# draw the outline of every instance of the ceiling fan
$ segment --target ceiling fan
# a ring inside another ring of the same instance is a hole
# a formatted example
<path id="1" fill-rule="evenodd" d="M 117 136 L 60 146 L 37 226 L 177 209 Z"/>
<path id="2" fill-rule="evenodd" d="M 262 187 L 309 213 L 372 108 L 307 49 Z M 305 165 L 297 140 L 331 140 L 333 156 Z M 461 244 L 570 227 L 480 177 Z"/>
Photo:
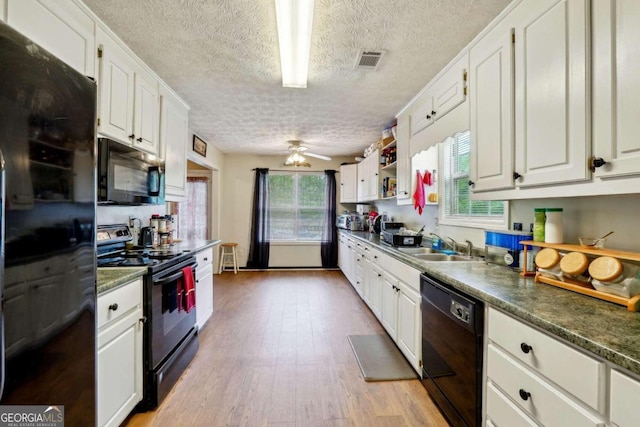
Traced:
<path id="1" fill-rule="evenodd" d="M 309 152 L 307 153 L 308 147 L 301 145 L 301 141 L 295 140 L 290 140 L 289 143 L 288 151 L 290 154 L 286 160 L 285 163 L 286 166 L 297 166 L 310 167 L 310 165 L 302 155 L 303 151 L 306 156 L 317 158 L 327 161 L 331 160 L 331 157 L 326 156 Z"/>

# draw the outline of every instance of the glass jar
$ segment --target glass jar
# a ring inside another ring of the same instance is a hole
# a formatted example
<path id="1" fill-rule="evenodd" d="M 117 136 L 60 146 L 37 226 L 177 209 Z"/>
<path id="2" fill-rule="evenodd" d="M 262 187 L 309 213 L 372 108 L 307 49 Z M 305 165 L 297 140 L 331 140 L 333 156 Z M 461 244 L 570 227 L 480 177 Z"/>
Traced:
<path id="1" fill-rule="evenodd" d="M 544 241 L 547 243 L 552 243 L 556 244 L 563 243 L 563 227 L 562 216 L 563 208 L 545 208 L 545 214 L 546 218 L 544 232 Z M 534 228 L 535 231 L 535 225 Z"/>
<path id="2" fill-rule="evenodd" d="M 545 212 L 545 208 L 534 208 L 534 213 L 533 236 L 533 240 L 543 242 L 545 241 L 545 223 L 546 217 Z"/>
<path id="3" fill-rule="evenodd" d="M 535 257 L 535 263 L 539 274 L 546 277 L 562 281 L 564 281 L 563 273 L 560 267 L 561 256 L 558 251 L 552 248 L 544 248 L 539 251 Z"/>

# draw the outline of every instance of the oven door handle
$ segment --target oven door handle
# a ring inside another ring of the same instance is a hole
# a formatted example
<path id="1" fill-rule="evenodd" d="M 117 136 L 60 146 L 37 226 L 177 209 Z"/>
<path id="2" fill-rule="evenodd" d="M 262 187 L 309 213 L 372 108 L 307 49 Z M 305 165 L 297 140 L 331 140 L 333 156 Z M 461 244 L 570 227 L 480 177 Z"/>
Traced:
<path id="1" fill-rule="evenodd" d="M 154 286 L 158 285 L 158 286 L 166 284 L 174 281 L 182 277 L 183 277 L 183 273 L 181 269 L 179 272 L 163 278 L 159 280 L 154 282 Z M 192 269 L 196 268 L 198 264 L 194 263 L 189 265 Z"/>

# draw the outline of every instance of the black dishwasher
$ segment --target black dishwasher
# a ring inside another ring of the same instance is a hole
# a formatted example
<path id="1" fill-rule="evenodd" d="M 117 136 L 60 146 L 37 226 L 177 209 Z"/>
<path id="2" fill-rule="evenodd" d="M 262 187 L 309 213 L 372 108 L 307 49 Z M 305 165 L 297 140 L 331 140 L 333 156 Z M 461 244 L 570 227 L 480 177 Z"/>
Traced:
<path id="1" fill-rule="evenodd" d="M 481 425 L 482 391 L 482 364 L 484 305 L 481 301 L 475 299 L 424 273 L 421 277 L 422 316 L 422 342 L 423 384 L 448 420 L 454 426 L 476 427 Z"/>

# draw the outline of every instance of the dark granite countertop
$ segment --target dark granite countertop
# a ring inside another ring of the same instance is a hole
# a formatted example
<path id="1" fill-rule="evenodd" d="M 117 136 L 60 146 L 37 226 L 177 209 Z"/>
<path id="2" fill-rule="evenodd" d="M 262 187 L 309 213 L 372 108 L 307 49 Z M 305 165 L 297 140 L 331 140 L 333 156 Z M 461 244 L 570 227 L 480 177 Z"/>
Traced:
<path id="1" fill-rule="evenodd" d="M 197 252 L 207 248 L 215 246 L 220 244 L 222 240 L 207 240 L 202 239 L 198 240 L 188 240 L 177 242 L 175 248 L 179 251 L 186 251 Z"/>
<path id="2" fill-rule="evenodd" d="M 97 268 L 97 294 L 100 295 L 100 294 L 130 282 L 144 275 L 147 271 L 147 267 L 110 267 L 106 268 Z"/>
<path id="3" fill-rule="evenodd" d="M 147 271 L 147 267 L 110 267 L 106 268 L 97 268 L 97 293 L 98 295 L 134 280 L 135 278 L 143 276 Z M 197 252 L 210 247 L 220 244 L 221 240 L 195 240 L 191 241 L 181 241 L 171 248 L 176 251 L 186 251 Z"/>
<path id="4" fill-rule="evenodd" d="M 476 261 L 472 262 L 422 261 L 381 242 L 378 235 L 362 232 L 341 232 L 374 245 L 383 252 L 439 279 L 489 304 L 539 327 L 634 373 L 640 374 L 640 313 L 629 312 L 625 307 L 542 283 L 535 283 L 533 278 L 523 278 L 517 272 L 505 267 Z"/>

